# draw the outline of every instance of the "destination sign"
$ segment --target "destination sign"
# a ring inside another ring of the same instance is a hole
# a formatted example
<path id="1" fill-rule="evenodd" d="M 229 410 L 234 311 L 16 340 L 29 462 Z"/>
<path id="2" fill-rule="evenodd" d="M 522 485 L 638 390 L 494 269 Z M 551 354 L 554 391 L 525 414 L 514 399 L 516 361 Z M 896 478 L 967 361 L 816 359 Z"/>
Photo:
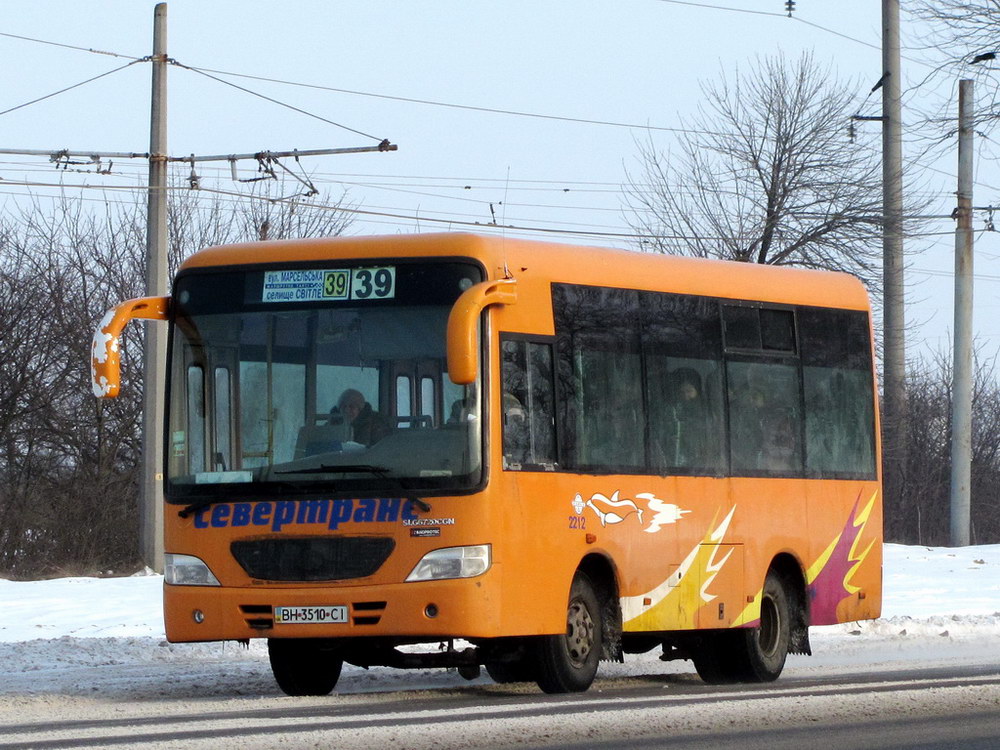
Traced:
<path id="1" fill-rule="evenodd" d="M 261 301 L 266 303 L 329 302 L 354 300 L 391 299 L 395 296 L 395 266 L 383 267 L 343 269 L 315 269 L 268 271 L 264 275 Z"/>

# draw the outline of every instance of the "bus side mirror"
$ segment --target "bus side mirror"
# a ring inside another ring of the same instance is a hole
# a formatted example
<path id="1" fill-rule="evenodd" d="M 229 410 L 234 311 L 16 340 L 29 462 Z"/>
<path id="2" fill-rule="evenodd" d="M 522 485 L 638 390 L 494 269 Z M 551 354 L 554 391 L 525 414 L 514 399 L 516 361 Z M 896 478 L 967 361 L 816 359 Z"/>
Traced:
<path id="1" fill-rule="evenodd" d="M 477 376 L 478 346 L 477 328 L 480 314 L 488 306 L 499 304 L 513 304 L 517 298 L 515 279 L 501 279 L 482 282 L 473 286 L 462 293 L 451 310 L 447 325 L 447 360 L 449 377 L 456 385 L 465 385 L 474 382 Z"/>
<path id="2" fill-rule="evenodd" d="M 169 296 L 132 299 L 120 304 L 106 313 L 95 332 L 92 345 L 91 360 L 92 384 L 94 395 L 100 398 L 113 398 L 119 394 L 120 384 L 120 339 L 121 333 L 127 323 L 136 318 L 155 320 L 167 320 L 168 314 Z"/>

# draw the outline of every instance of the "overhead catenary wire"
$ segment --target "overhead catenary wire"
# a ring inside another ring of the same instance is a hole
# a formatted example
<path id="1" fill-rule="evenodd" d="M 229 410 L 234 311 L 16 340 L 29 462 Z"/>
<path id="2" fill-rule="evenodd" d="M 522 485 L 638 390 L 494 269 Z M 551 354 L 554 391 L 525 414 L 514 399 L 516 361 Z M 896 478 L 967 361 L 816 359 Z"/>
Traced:
<path id="1" fill-rule="evenodd" d="M 442 200 L 482 206 L 499 203 L 515 208 L 542 209 L 548 212 L 555 211 L 581 211 L 614 213 L 629 212 L 622 206 L 608 206 L 542 203 L 523 201 L 499 201 L 495 198 L 474 198 L 462 196 L 453 196 L 409 189 L 407 184 L 386 185 L 367 181 L 363 182 L 338 179 L 325 179 L 313 173 L 308 177 L 310 185 L 314 183 L 323 186 L 336 185 L 342 188 L 359 187 L 383 190 L 394 193 L 413 194 L 438 198 Z M 950 214 L 924 213 L 912 213 L 905 216 L 905 220 L 950 220 Z M 825 212 L 807 211 L 792 211 L 793 215 L 800 218 L 822 218 L 829 215 Z M 19 183 L 7 179 L 7 185 L 21 184 L 42 187 L 54 187 L 52 182 L 26 180 Z M 97 168 L 96 171 L 87 169 L 71 170 L 78 173 L 107 175 L 106 171 Z M 450 215 L 459 220 L 479 214 L 457 213 L 451 212 Z M 873 223 L 880 221 L 880 216 L 874 215 L 857 217 Z M 112 189 L 128 189 L 132 186 L 117 186 L 103 185 Z M 613 190 L 603 191 L 612 194 L 620 194 L 620 186 Z M 496 190 L 499 186 L 482 186 L 482 190 Z M 979 211 L 993 211 L 996 207 L 979 207 Z M 437 214 L 449 214 L 446 210 L 432 211 Z M 137 170 L 133 176 L 138 180 L 142 176 Z M 406 208 L 395 208 L 390 210 L 405 212 Z M 600 225 L 589 223 L 580 226 L 592 227 Z M 177 162 L 186 163 L 186 159 L 178 157 Z M 571 222 L 554 221 L 550 222 L 566 224 Z M 60 183 L 60 187 L 69 187 L 64 183 Z M 678 186 L 677 190 L 683 191 L 683 186 Z M 221 169 L 219 175 L 221 180 Z"/>
<path id="2" fill-rule="evenodd" d="M 217 76 L 226 76 L 357 96 L 486 113 L 638 130 L 709 135 L 725 135 L 720 132 L 696 128 L 635 123 L 595 118 L 586 118 L 465 104 L 341 88 L 211 68 L 183 63 L 175 59 L 169 59 L 171 64 L 205 76 L 216 81 L 313 118 L 375 140 L 383 139 L 323 117 L 223 79 Z M 776 17 L 786 19 L 784 14 L 673 0 L 657 0 L 661 2 L 711 9 Z M 125 57 L 124 55 L 11 34 L 0 35 L 89 52 Z M 795 15 L 794 19 L 821 30 L 869 47 L 878 48 L 877 46 L 807 21 Z M 149 58 L 133 58 L 134 63 Z"/>
<path id="3" fill-rule="evenodd" d="M 584 122 L 602 125 L 614 125 L 624 127 L 663 130 L 679 132 L 686 132 L 711 134 L 711 131 L 682 128 L 673 128 L 598 120 L 586 120 L 579 118 L 572 118 L 555 115 L 547 115 L 535 113 L 528 113 L 484 107 L 478 107 L 415 99 L 404 97 L 397 97 L 328 87 L 305 84 L 258 76 L 252 76 L 224 71 L 215 71 L 205 68 L 199 68 L 170 61 L 179 66 L 207 76 L 213 80 L 233 87 L 237 89 L 280 105 L 335 126 L 343 128 L 359 134 L 363 136 L 377 140 L 376 136 L 356 130 L 280 101 L 208 74 L 215 73 L 222 75 L 228 75 L 278 83 L 340 92 L 345 93 L 404 101 L 410 101 L 423 104 L 431 104 L 437 106 L 445 106 L 506 114 L 532 117 L 536 116 L 548 119 L 563 120 L 577 122 Z M 149 58 L 134 58 L 116 53 L 110 53 L 100 50 L 50 42 L 29 37 L 21 37 L 17 35 L 4 34 L 2 35 L 57 46 L 62 46 L 87 52 L 92 52 L 100 54 L 110 54 L 117 57 L 129 57 L 130 61 L 127 65 L 75 85 L 64 90 L 80 86 L 92 80 L 108 75 L 130 65 L 147 60 Z M 727 8 L 723 6 L 710 6 L 703 3 L 695 3 L 691 2 L 683 3 L 678 2 L 678 4 L 707 7 L 716 9 L 755 13 L 761 15 L 771 15 L 784 18 L 784 14 L 756 11 L 747 11 L 740 9 Z M 602 192 L 616 193 L 620 191 L 620 185 L 615 183 L 604 183 L 614 187 Z M 59 91 L 37 100 L 20 105 L 14 109 L 20 108 L 49 97 L 58 95 Z M 546 207 L 538 204 L 519 204 L 525 207 Z M 466 199 L 484 204 L 490 202 L 483 199 Z M 357 183 L 365 187 L 386 187 L 382 186 Z M 439 196 L 432 196 L 453 200 L 454 197 Z M 949 174 L 943 170 L 933 170 L 943 174 Z M 349 182 L 337 181 L 341 184 L 354 184 Z M 384 189 L 398 189 L 390 186 Z M 582 210 L 589 207 L 575 207 Z M 503 178 L 491 178 L 499 181 Z M 529 189 L 515 187 L 513 189 Z M 818 27 L 826 31 L 831 30 Z M 986 185 L 985 186 L 992 189 L 992 186 Z M 859 42 L 862 40 L 852 39 Z"/>
<path id="4" fill-rule="evenodd" d="M 527 226 L 508 222 L 503 225 L 492 223 L 484 219 L 480 221 L 456 216 L 432 216 L 425 213 L 419 214 L 405 213 L 405 209 L 374 210 L 350 206 L 330 205 L 289 198 L 280 198 L 265 196 L 251 196 L 236 191 L 202 187 L 199 192 L 223 196 L 237 200 L 254 199 L 272 203 L 293 202 L 298 205 L 315 209 L 341 212 L 366 217 L 387 218 L 410 223 L 425 222 L 450 226 L 470 227 L 479 229 L 502 228 L 508 231 L 527 232 L 544 235 L 583 236 L 599 239 L 617 239 L 637 241 L 644 239 L 689 240 L 694 236 L 674 234 L 649 234 L 626 230 L 606 231 L 538 226 Z M 36 187 L 40 188 L 121 191 L 143 192 L 146 188 L 135 185 L 102 185 L 33 182 L 14 182 L 2 181 L 0 185 L 0 190 L 10 186 Z M 948 236 L 953 232 L 914 232 L 911 236 L 920 237 Z M 181 186 L 171 186 L 169 191 L 186 191 L 191 188 Z M 724 238 L 701 237 L 700 239 L 714 239 L 720 241 Z"/>
<path id="5" fill-rule="evenodd" d="M 336 126 L 376 140 L 384 140 L 375 136 L 349 127 L 243 87 L 216 77 L 220 75 L 337 93 L 433 106 L 489 113 L 576 123 L 655 131 L 686 133 L 699 133 L 709 135 L 722 135 L 716 132 L 696 129 L 583 118 L 446 102 L 355 90 L 328 86 L 190 65 L 171 59 L 171 64 L 203 75 L 216 81 Z M 125 57 L 124 55 L 27 37 L 0 33 L 0 35 L 89 52 Z M 133 62 L 148 60 L 148 58 L 134 58 Z"/>
<path id="6" fill-rule="evenodd" d="M 195 68 L 171 59 L 170 63 L 175 66 L 198 74 L 220 83 L 288 109 L 356 134 L 380 142 L 387 142 L 387 139 L 379 137 L 334 121 L 303 109 L 220 78 L 202 69 Z"/>

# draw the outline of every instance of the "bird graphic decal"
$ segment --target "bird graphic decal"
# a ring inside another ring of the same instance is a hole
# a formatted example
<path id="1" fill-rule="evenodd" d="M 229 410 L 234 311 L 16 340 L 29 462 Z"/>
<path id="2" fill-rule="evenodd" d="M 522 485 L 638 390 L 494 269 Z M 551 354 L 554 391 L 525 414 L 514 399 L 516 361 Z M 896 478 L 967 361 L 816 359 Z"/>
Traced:
<path id="1" fill-rule="evenodd" d="M 615 490 L 610 497 L 600 492 L 594 492 L 588 500 L 584 500 L 581 494 L 577 492 L 571 504 L 578 516 L 586 508 L 590 508 L 597 516 L 603 527 L 619 524 L 634 516 L 640 526 L 644 526 L 644 513 L 652 513 L 652 518 L 642 531 L 649 533 L 656 533 L 665 525 L 676 523 L 692 511 L 683 509 L 674 504 L 663 501 L 651 493 L 637 493 L 636 499 L 622 498 L 619 490 Z M 644 503 L 646 507 L 642 507 L 638 501 Z"/>
<path id="2" fill-rule="evenodd" d="M 589 501 L 585 505 L 591 508 L 598 516 L 603 526 L 620 523 L 633 514 L 637 514 L 640 526 L 642 522 L 642 511 L 632 499 L 619 499 L 619 491 L 616 490 L 610 498 L 600 493 L 594 493 Z M 612 509 L 602 509 L 594 501 Z M 627 508 L 631 510 L 623 510 Z"/>

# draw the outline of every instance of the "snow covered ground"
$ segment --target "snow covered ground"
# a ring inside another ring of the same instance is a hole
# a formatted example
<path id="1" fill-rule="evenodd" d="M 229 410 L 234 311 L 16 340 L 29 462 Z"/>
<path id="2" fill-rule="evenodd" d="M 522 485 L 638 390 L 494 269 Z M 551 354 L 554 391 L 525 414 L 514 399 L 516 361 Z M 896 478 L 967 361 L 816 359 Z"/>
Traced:
<path id="1" fill-rule="evenodd" d="M 240 673 L 242 688 L 271 690 L 265 650 L 258 641 L 248 650 L 233 644 L 167 644 L 164 639 L 161 598 L 162 577 L 155 575 L 139 575 L 127 578 L 71 578 L 32 582 L 0 581 L 0 654 L 6 674 L 31 676 L 30 682 L 15 678 L 0 683 L 0 693 L 45 691 L 48 680 L 51 689 L 82 668 L 116 665 L 125 669 L 174 664 L 219 664 L 219 672 Z M 925 662 L 955 657 L 974 662 L 976 655 L 995 651 L 1000 643 L 1000 544 L 962 548 L 934 548 L 885 545 L 883 617 L 879 620 L 812 629 L 813 657 L 791 657 L 785 673 L 807 670 L 814 664 L 855 664 L 871 661 L 873 651 L 886 661 Z M 416 675 L 386 669 L 364 672 L 347 667 L 338 689 L 373 690 L 462 683 L 457 674 L 435 677 L 431 669 Z M 602 675 L 609 678 L 646 673 L 651 669 L 691 670 L 690 664 L 664 665 L 653 655 L 628 658 L 624 665 L 602 665 Z"/>

